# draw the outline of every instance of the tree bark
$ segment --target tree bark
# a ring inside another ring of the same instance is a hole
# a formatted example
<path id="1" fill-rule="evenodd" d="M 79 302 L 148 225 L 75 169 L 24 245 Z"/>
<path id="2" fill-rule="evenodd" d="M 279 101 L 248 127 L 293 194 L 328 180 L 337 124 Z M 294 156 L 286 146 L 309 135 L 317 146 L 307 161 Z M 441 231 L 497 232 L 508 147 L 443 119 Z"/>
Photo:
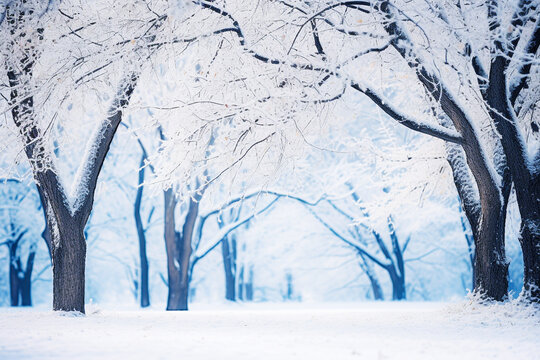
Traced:
<path id="1" fill-rule="evenodd" d="M 178 270 L 178 240 L 179 236 L 175 229 L 175 211 L 177 202 L 174 196 L 172 188 L 164 191 L 164 236 L 166 248 L 167 260 L 168 282 L 168 293 L 167 310 L 187 310 L 187 300 L 184 305 L 181 301 L 180 274 Z"/>
<path id="2" fill-rule="evenodd" d="M 515 114 L 509 100 L 506 72 L 508 61 L 503 55 L 494 57 L 490 70 L 490 85 L 487 92 L 490 112 L 500 136 L 503 147 L 514 184 L 521 217 L 520 240 L 523 254 L 524 268 L 524 287 L 525 293 L 533 301 L 540 302 L 540 183 L 539 164 L 529 164 L 526 148 L 520 135 Z M 501 43 L 497 42 L 498 48 L 502 48 Z M 537 157 L 532 161 L 539 161 Z"/>
<path id="3" fill-rule="evenodd" d="M 10 302 L 11 306 L 32 306 L 31 293 L 31 278 L 33 270 L 36 249 L 34 245 L 30 246 L 29 252 L 26 263 L 26 267 L 23 267 L 21 258 L 18 250 L 22 239 L 26 231 L 24 231 L 18 235 L 18 237 L 12 241 L 8 242 L 9 262 L 9 276 L 10 298 Z"/>
<path id="4" fill-rule="evenodd" d="M 26 266 L 24 272 L 24 276 L 21 280 L 20 290 L 21 292 L 21 306 L 32 306 L 31 287 L 31 279 L 33 270 L 35 255 L 35 249 L 32 245 L 27 259 Z"/>
<path id="5" fill-rule="evenodd" d="M 254 274 L 253 270 L 253 266 L 249 266 L 248 277 L 248 281 L 245 285 L 245 300 L 248 301 L 253 301 L 254 289 L 253 284 Z"/>
<path id="6" fill-rule="evenodd" d="M 502 178 L 503 182 L 501 190 L 501 201 L 492 204 L 488 203 L 481 206 L 478 188 L 471 175 L 465 159 L 465 152 L 460 146 L 453 144 L 446 144 L 447 160 L 452 170 L 455 185 L 461 202 L 461 206 L 470 225 L 475 249 L 472 249 L 468 239 L 468 246 L 472 262 L 472 282 L 475 290 L 485 294 L 494 299 L 501 300 L 506 296 L 508 284 L 507 273 L 507 266 L 505 257 L 501 257 L 496 254 L 504 254 L 504 242 L 506 209 L 511 188 L 511 183 L 506 170 Z M 490 219 L 488 223 L 482 223 L 482 217 Z M 462 217 L 462 226 L 465 232 L 466 226 Z"/>
<path id="7" fill-rule="evenodd" d="M 75 221 L 70 217 L 54 217 L 50 213 L 48 216 L 48 222 L 53 229 L 52 236 L 53 247 L 52 251 L 53 259 L 53 309 L 63 311 L 78 311 L 84 314 L 85 292 L 85 276 L 86 242 L 84 236 L 84 224 Z"/>
<path id="8" fill-rule="evenodd" d="M 392 261 L 391 265 L 386 269 L 389 273 L 392 282 L 393 290 L 393 300 L 406 300 L 405 268 L 402 249 L 399 243 L 394 224 L 392 216 L 388 216 L 387 223 L 392 246 L 392 252 L 393 252 L 395 261 Z"/>
<path id="9" fill-rule="evenodd" d="M 460 219 L 462 227 L 463 232 L 466 240 L 470 264 L 472 270 L 471 273 L 471 286 L 474 287 L 475 281 L 475 272 L 476 272 L 474 264 L 475 264 L 475 256 L 474 239 L 471 232 L 470 234 L 468 231 L 471 225 L 467 226 L 466 218 L 461 214 L 461 206 L 460 209 Z"/>
<path id="10" fill-rule="evenodd" d="M 200 198 L 190 199 L 187 213 L 181 233 L 175 230 L 175 218 L 174 214 L 177 203 L 172 189 L 168 189 L 164 192 L 165 214 L 165 219 L 164 223 L 169 282 L 169 293 L 168 297 L 167 310 L 188 310 L 189 282 L 190 278 L 189 267 L 192 249 L 192 237 L 198 215 L 199 202 Z"/>
<path id="11" fill-rule="evenodd" d="M 221 245 L 222 251 L 222 256 L 224 268 L 225 282 L 225 298 L 230 301 L 236 301 L 236 238 L 234 234 L 226 237 L 222 241 Z"/>
<path id="12" fill-rule="evenodd" d="M 143 192 L 143 187 L 145 172 L 145 167 L 146 154 L 143 149 L 143 154 L 139 165 L 138 178 L 138 184 L 136 197 L 134 207 L 134 215 L 139 245 L 140 273 L 140 306 L 144 308 L 150 306 L 149 293 L 149 267 L 146 248 L 146 241 L 145 230 L 143 226 L 140 212 Z"/>
<path id="13" fill-rule="evenodd" d="M 388 267 L 387 270 L 389 274 L 391 280 L 392 286 L 392 300 L 406 300 L 406 295 L 405 278 L 396 272 L 396 269 L 393 267 Z"/>
<path id="14" fill-rule="evenodd" d="M 498 33 L 501 27 L 499 9 L 493 3 L 488 12 L 490 20 L 490 29 L 492 33 L 493 46 L 491 50 L 491 65 L 489 73 L 489 86 L 486 92 L 487 108 L 499 134 L 508 166 L 515 189 L 517 201 L 521 216 L 520 241 L 523 255 L 524 271 L 524 279 L 523 294 L 533 302 L 540 302 L 540 150 L 530 160 L 526 143 L 519 127 L 516 113 L 513 106 L 522 89 L 526 87 L 532 64 L 528 62 L 518 66 L 519 82 L 510 92 L 507 72 L 511 61 L 516 55 L 516 51 L 519 46 L 521 36 L 511 39 L 507 38 L 504 45 Z M 528 1 L 520 1 L 512 18 L 511 24 L 522 36 L 524 27 L 529 20 L 535 20 L 526 16 L 532 11 L 532 3 Z M 521 51 L 525 54 L 534 56 L 540 44 L 540 20 L 536 19 L 530 38 Z"/>
<path id="15" fill-rule="evenodd" d="M 19 289 L 20 285 L 19 276 L 19 270 L 17 265 L 17 261 L 16 254 L 17 245 L 18 244 L 14 243 L 8 246 L 9 252 L 9 257 L 10 263 L 9 267 L 10 299 L 11 306 L 19 306 Z"/>
<path id="16" fill-rule="evenodd" d="M 369 260 L 367 260 L 362 252 L 358 252 L 358 254 L 361 259 L 360 266 L 368 278 L 370 282 L 374 300 L 384 300 L 384 294 L 382 288 L 378 279 Z"/>
<path id="17" fill-rule="evenodd" d="M 40 200 L 43 214 L 45 222 L 45 226 L 43 231 L 42 232 L 42 237 L 44 240 L 47 246 L 48 252 L 51 259 L 52 261 L 52 251 L 51 238 L 50 229 L 47 222 L 47 207 L 48 207 L 45 196 L 43 192 L 43 191 L 39 185 L 36 185 Z"/>

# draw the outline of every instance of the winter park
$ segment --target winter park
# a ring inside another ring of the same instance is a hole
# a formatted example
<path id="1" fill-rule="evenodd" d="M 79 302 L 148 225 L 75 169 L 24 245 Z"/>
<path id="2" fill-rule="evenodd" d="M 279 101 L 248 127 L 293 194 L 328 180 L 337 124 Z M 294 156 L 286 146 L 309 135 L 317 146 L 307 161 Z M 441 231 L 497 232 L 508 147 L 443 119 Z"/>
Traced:
<path id="1" fill-rule="evenodd" d="M 0 0 L 0 335 L 0 359 L 540 359 L 540 1 L 536 0 L 257 0 Z"/>

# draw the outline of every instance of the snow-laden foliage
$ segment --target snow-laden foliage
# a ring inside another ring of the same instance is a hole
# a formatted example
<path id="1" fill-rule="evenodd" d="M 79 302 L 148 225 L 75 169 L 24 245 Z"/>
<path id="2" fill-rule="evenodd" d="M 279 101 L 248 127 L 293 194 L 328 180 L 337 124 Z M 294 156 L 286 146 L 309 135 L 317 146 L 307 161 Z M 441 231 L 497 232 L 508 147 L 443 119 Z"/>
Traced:
<path id="1" fill-rule="evenodd" d="M 217 280 L 218 269 L 234 274 L 235 286 L 256 300 L 335 299 L 343 294 L 357 298 L 377 298 L 377 284 L 386 298 L 443 299 L 463 294 L 466 289 L 487 290 L 491 297 L 502 299 L 506 294 L 507 259 L 511 259 L 510 285 L 519 292 L 519 239 L 524 255 L 526 291 L 534 288 L 538 271 L 538 194 L 539 125 L 538 6 L 537 1 L 302 1 L 76 1 L 23 1 L 0 1 L 0 53 L 3 69 L 0 79 L 0 176 L 30 181 L 33 176 L 39 188 L 51 239 L 53 265 L 76 236 L 82 265 L 88 248 L 87 300 L 138 298 L 146 275 L 152 296 L 164 301 L 166 288 L 172 288 L 170 272 L 184 272 L 191 300 L 221 298 L 223 279 Z M 310 269 L 329 250 L 320 267 L 338 269 L 331 273 Z M 122 289 L 114 289 L 117 281 L 105 275 L 112 271 L 122 276 Z M 497 282 L 499 289 L 481 289 Z M 477 264 L 497 268 L 492 273 Z M 482 278 L 497 273 L 496 281 Z M 476 282 L 472 285 L 470 271 L 475 272 Z M 314 288 L 308 283 L 324 278 Z M 234 271 L 226 270 L 228 258 Z"/>

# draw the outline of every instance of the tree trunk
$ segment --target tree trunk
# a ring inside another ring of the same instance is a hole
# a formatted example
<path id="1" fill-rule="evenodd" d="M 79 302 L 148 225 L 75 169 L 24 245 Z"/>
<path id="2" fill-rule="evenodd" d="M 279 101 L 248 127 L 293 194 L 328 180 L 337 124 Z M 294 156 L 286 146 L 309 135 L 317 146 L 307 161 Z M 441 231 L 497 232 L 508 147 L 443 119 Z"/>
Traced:
<path id="1" fill-rule="evenodd" d="M 473 226 L 473 232 L 475 240 L 475 263 L 474 267 L 475 291 L 479 293 L 495 300 L 501 301 L 507 296 L 508 288 L 508 264 L 505 257 L 504 236 L 504 226 L 503 222 L 504 216 L 497 200 L 492 206 L 483 206 L 481 225 Z"/>
<path id="2" fill-rule="evenodd" d="M 29 252 L 28 257 L 26 260 L 26 267 L 24 270 L 24 275 L 22 279 L 20 279 L 20 284 L 19 288 L 21 292 L 21 306 L 32 306 L 32 272 L 34 269 L 34 260 L 36 256 L 36 250 L 34 245 L 32 245 Z"/>
<path id="3" fill-rule="evenodd" d="M 392 284 L 392 300 L 406 300 L 406 289 L 405 285 L 404 276 L 401 276 L 391 265 L 387 268 Z"/>
<path id="4" fill-rule="evenodd" d="M 377 278 L 373 276 L 375 274 L 369 274 L 366 272 L 370 282 L 374 300 L 384 300 L 384 296 L 381 285 L 380 284 Z"/>
<path id="5" fill-rule="evenodd" d="M 245 291 L 244 270 L 244 265 L 242 264 L 240 268 L 238 280 L 238 298 L 240 301 L 244 301 L 245 300 L 245 296 L 244 295 Z"/>
<path id="6" fill-rule="evenodd" d="M 140 244 L 140 258 L 141 286 L 140 284 L 141 291 L 140 306 L 144 308 L 150 306 L 149 293 L 149 267 L 147 258 L 146 253 L 146 243 L 141 244 L 141 238 L 139 238 Z"/>
<path id="7" fill-rule="evenodd" d="M 45 226 L 43 231 L 42 232 L 42 237 L 46 243 L 49 255 L 49 256 L 52 260 L 52 251 L 51 238 L 50 229 L 47 222 L 47 209 L 48 205 L 44 194 L 42 188 L 38 185 L 36 185 L 37 190 L 39 195 L 42 210 L 45 222 Z"/>
<path id="8" fill-rule="evenodd" d="M 472 230 L 469 234 L 470 226 L 467 225 L 467 221 L 461 210 L 461 205 L 460 208 L 460 219 L 462 227 L 463 232 L 466 240 L 469 259 L 472 271 L 471 272 L 471 287 L 474 287 L 475 281 L 475 256 L 474 239 L 472 235 Z"/>
<path id="9" fill-rule="evenodd" d="M 167 189 L 164 193 L 165 215 L 164 228 L 165 226 L 165 238 L 167 254 L 168 276 L 169 293 L 168 297 L 167 310 L 188 310 L 189 282 L 189 264 L 192 250 L 191 245 L 193 232 L 195 227 L 195 222 L 198 216 L 198 199 L 190 199 L 190 201 L 183 227 L 182 233 L 176 232 L 174 214 L 177 203 L 173 193 L 172 189 Z"/>
<path id="10" fill-rule="evenodd" d="M 180 275 L 178 269 L 179 266 L 178 261 L 177 239 L 179 236 L 175 229 L 175 211 L 177 203 L 172 189 L 167 189 L 164 193 L 164 234 L 167 258 L 168 282 L 168 293 L 167 310 L 174 310 L 187 309 L 187 304 L 182 304 L 180 293 Z"/>
<path id="11" fill-rule="evenodd" d="M 21 289 L 20 287 L 21 293 L 21 306 L 32 306 L 31 289 L 31 281 L 28 279 L 24 279 L 21 284 Z"/>
<path id="12" fill-rule="evenodd" d="M 21 240 L 25 232 L 22 232 L 16 240 L 8 243 L 9 259 L 9 273 L 10 295 L 10 300 L 11 306 L 31 306 L 31 278 L 35 256 L 35 245 L 30 246 L 25 268 L 23 268 L 20 256 L 17 252 Z"/>
<path id="13" fill-rule="evenodd" d="M 500 135 L 503 147 L 514 184 L 521 217 L 520 240 L 523 254 L 524 266 L 524 286 L 525 294 L 533 301 L 540 302 L 540 174 L 538 173 L 540 165 L 536 164 L 529 164 L 527 150 L 518 128 L 516 116 L 510 104 L 508 90 L 506 73 L 508 65 L 507 58 L 498 54 L 492 61 L 490 72 L 490 85 L 487 92 L 490 113 Z M 495 41 L 496 48 L 500 50 L 504 47 L 499 41 Z M 532 161 L 539 161 L 538 156 Z"/>
<path id="14" fill-rule="evenodd" d="M 230 301 L 236 301 L 236 240 L 235 235 L 231 235 L 229 241 L 229 237 L 225 237 L 222 241 L 222 256 L 224 268 L 225 280 L 225 289 L 226 291 L 225 298 Z"/>
<path id="15" fill-rule="evenodd" d="M 24 275 L 21 281 L 20 289 L 21 293 L 21 306 L 32 306 L 31 289 L 31 279 L 33 270 L 35 255 L 35 247 L 32 245 L 30 249 L 26 264 L 26 267 L 24 271 Z"/>
<path id="16" fill-rule="evenodd" d="M 374 300 L 384 300 L 384 294 L 382 288 L 370 262 L 367 260 L 362 252 L 357 252 L 361 260 L 360 266 L 368 278 L 370 282 Z"/>
<path id="17" fill-rule="evenodd" d="M 10 292 L 11 306 L 19 306 L 19 295 L 20 291 L 19 270 L 17 264 L 16 252 L 17 248 L 17 243 L 12 243 L 14 244 L 9 245 L 9 257 L 10 263 L 9 268 Z"/>
<path id="18" fill-rule="evenodd" d="M 145 230 L 143 226 L 140 212 L 143 192 L 143 185 L 144 181 L 146 153 L 143 151 L 139 168 L 138 177 L 138 185 L 134 208 L 134 215 L 139 245 L 140 273 L 140 306 L 144 308 L 150 306 L 149 293 L 149 267 L 146 248 L 146 243 Z"/>
<path id="19" fill-rule="evenodd" d="M 447 158 L 452 170 L 455 184 L 466 217 L 470 226 L 474 243 L 474 254 L 470 254 L 473 260 L 473 282 L 474 290 L 496 300 L 501 300 L 507 295 L 508 287 L 508 265 L 505 259 L 504 239 L 506 210 L 507 201 L 511 188 L 511 184 L 507 176 L 503 176 L 503 185 L 501 191 L 501 198 L 491 202 L 485 201 L 481 205 L 478 189 L 472 178 L 466 163 L 464 150 L 454 144 L 446 144 Z M 462 218 L 462 228 L 466 228 Z M 471 194 L 477 194 L 478 198 Z"/>
<path id="20" fill-rule="evenodd" d="M 293 299 L 294 289 L 293 277 L 291 273 L 289 272 L 287 272 L 285 278 L 286 276 L 286 287 L 285 300 L 291 300 Z"/>
<path id="21" fill-rule="evenodd" d="M 522 218 L 522 223 L 520 231 L 520 240 L 523 254 L 524 268 L 524 287 L 525 295 L 529 297 L 531 301 L 540 302 L 540 236 L 539 232 L 540 226 L 538 219 Z"/>
<path id="22" fill-rule="evenodd" d="M 393 300 L 406 300 L 405 268 L 403 257 L 403 252 L 398 240 L 392 216 L 388 216 L 387 223 L 392 244 L 392 250 L 396 259 L 395 264 L 390 273 L 392 281 L 393 287 Z"/>
<path id="23" fill-rule="evenodd" d="M 182 274 L 180 262 L 180 255 L 177 250 L 171 261 L 174 262 L 168 266 L 169 272 L 169 292 L 167 306 L 167 310 L 178 310 L 183 311 L 188 310 L 189 282 L 187 279 L 187 272 Z M 174 235 L 175 249 L 177 249 L 182 241 L 182 237 L 180 233 L 175 231 Z"/>
<path id="24" fill-rule="evenodd" d="M 241 265 L 239 273 L 238 282 L 238 299 L 241 301 L 253 301 L 253 279 L 254 275 L 252 266 L 249 267 L 249 270 L 246 271 L 246 267 L 243 265 Z"/>
<path id="25" fill-rule="evenodd" d="M 53 268 L 53 310 L 66 311 L 76 311 L 84 313 L 85 295 L 85 276 L 86 242 L 84 236 L 84 225 L 72 219 L 72 218 L 57 222 L 57 219 L 51 219 L 49 214 L 48 218 L 49 226 L 52 230 L 52 240 L 53 246 L 52 250 Z"/>
<path id="26" fill-rule="evenodd" d="M 248 274 L 248 281 L 245 285 L 245 300 L 248 301 L 253 301 L 254 289 L 253 285 L 253 281 L 254 275 L 252 266 L 250 266 Z"/>

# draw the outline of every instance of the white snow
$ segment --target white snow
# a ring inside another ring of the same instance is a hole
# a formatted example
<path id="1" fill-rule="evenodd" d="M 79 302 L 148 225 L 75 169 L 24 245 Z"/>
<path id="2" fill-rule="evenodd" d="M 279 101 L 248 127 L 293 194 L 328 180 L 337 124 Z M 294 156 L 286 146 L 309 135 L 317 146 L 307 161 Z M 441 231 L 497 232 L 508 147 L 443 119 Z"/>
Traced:
<path id="1" fill-rule="evenodd" d="M 486 307 L 470 302 L 449 305 L 441 303 L 382 302 L 372 303 L 310 305 L 297 303 L 284 305 L 260 304 L 216 306 L 199 305 L 189 312 L 169 312 L 154 310 L 122 311 L 100 310 L 88 305 L 86 317 L 34 309 L 0 309 L 0 359 L 168 359 L 172 358 L 195 359 L 437 359 L 535 359 L 540 353 L 540 336 L 539 313 L 513 304 Z"/>

